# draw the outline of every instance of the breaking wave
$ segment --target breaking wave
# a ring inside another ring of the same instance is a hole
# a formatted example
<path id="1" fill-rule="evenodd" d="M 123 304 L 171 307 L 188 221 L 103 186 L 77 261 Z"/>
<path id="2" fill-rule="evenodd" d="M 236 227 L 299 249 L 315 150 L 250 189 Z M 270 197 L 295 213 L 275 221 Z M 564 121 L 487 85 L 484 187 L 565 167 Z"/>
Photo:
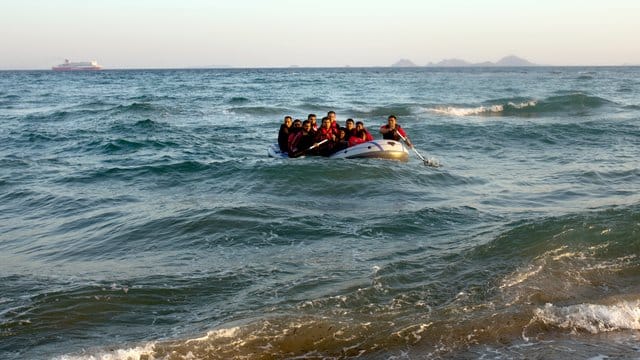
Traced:
<path id="1" fill-rule="evenodd" d="M 437 106 L 426 109 L 427 111 L 443 115 L 460 117 L 463 116 L 505 116 L 528 117 L 534 117 L 551 114 L 582 115 L 589 113 L 597 109 L 612 103 L 611 101 L 600 97 L 587 95 L 582 93 L 573 93 L 553 96 L 540 100 L 531 99 L 526 101 L 520 98 L 516 99 L 493 100 L 479 106 Z"/>
<path id="2" fill-rule="evenodd" d="M 534 320 L 552 326 L 573 331 L 585 331 L 592 334 L 621 330 L 640 330 L 640 300 L 633 301 L 622 301 L 611 305 L 595 304 L 581 304 L 565 306 L 559 306 L 548 303 L 542 308 L 536 309 Z"/>

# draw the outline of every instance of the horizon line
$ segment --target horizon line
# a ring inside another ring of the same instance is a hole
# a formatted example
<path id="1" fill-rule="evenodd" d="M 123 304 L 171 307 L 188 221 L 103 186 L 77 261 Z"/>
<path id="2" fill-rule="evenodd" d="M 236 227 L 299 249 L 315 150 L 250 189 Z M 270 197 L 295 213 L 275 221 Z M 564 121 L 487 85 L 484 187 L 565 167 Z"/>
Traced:
<path id="1" fill-rule="evenodd" d="M 537 64 L 529 65 L 508 65 L 504 66 L 496 65 L 476 65 L 472 64 L 459 66 L 448 66 L 430 65 L 403 66 L 383 65 L 354 65 L 332 66 L 305 66 L 299 65 L 277 66 L 240 66 L 222 65 L 200 66 L 152 67 L 104 67 L 99 70 L 81 70 L 78 72 L 96 72 L 114 70 L 199 70 L 214 69 L 218 70 L 233 69 L 239 70 L 246 69 L 347 69 L 384 68 L 402 69 L 431 68 L 445 69 L 466 68 L 542 68 L 564 67 L 566 68 L 573 67 L 640 67 L 640 64 L 595 65 L 541 65 Z M 0 71 L 55 71 L 50 68 L 0 68 Z"/>

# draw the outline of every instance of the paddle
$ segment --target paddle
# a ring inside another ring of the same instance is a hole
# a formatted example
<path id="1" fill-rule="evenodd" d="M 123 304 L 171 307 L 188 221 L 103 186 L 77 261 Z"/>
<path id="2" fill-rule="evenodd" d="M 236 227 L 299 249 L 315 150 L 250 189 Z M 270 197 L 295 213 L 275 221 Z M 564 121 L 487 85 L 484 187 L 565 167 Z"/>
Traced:
<path id="1" fill-rule="evenodd" d="M 313 145 L 305 150 L 298 151 L 290 155 L 289 157 L 298 157 L 315 148 L 320 146 L 328 141 L 328 139 L 325 139 Z M 292 155 L 294 156 L 291 156 Z"/>
<path id="2" fill-rule="evenodd" d="M 327 142 L 328 140 L 329 139 L 325 139 L 313 145 L 306 150 L 305 151 L 305 152 L 314 149 L 312 148 L 318 147 L 323 144 Z"/>
<path id="3" fill-rule="evenodd" d="M 408 145 L 410 144 L 407 139 L 406 137 L 401 134 L 396 130 L 394 130 L 399 136 L 415 153 L 423 162 L 425 166 L 438 167 L 439 167 L 439 164 L 430 160 L 425 159 L 417 150 L 413 145 Z"/>

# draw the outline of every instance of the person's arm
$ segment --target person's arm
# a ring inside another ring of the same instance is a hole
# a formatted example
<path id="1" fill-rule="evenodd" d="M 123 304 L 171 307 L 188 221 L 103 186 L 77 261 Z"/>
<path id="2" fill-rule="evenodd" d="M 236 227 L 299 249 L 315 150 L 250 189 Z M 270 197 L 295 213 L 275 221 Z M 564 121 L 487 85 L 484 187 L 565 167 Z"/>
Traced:
<path id="1" fill-rule="evenodd" d="M 410 148 L 413 147 L 413 146 L 405 131 L 399 126 L 397 126 L 396 129 L 397 133 L 403 137 L 404 137 L 407 146 L 409 146 Z"/>

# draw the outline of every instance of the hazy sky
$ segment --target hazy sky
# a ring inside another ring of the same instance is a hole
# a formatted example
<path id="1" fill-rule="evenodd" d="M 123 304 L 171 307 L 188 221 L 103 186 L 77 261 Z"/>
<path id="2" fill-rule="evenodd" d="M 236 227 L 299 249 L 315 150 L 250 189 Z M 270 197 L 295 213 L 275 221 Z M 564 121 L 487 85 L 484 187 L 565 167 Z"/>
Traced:
<path id="1" fill-rule="evenodd" d="M 137 68 L 215 66 L 228 65 L 242 67 L 319 66 L 387 66 L 401 58 L 407 58 L 420 65 L 448 58 L 460 58 L 475 62 L 495 61 L 504 56 L 514 54 L 539 64 L 558 65 L 607 65 L 640 64 L 640 0 L 634 0 L 367 0 L 50 0 L 0 0 L 0 69 L 46 69 L 68 58 L 74 61 L 96 60 L 107 68 Z"/>

